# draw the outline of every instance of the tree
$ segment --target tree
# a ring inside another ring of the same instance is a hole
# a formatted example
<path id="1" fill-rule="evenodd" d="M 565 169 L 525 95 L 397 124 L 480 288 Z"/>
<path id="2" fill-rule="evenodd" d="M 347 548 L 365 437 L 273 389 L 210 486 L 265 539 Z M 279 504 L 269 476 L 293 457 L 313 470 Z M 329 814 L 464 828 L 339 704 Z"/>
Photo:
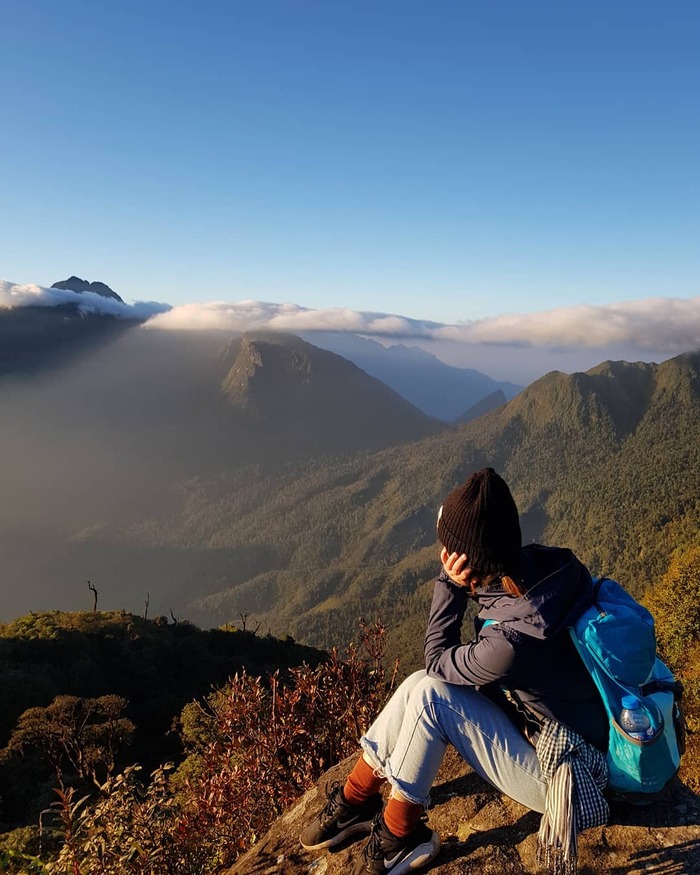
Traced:
<path id="1" fill-rule="evenodd" d="M 93 592 L 94 598 L 93 613 L 97 613 L 98 596 L 99 594 L 97 588 L 88 579 L 87 584 L 90 591 Z"/>
<path id="2" fill-rule="evenodd" d="M 119 696 L 108 695 L 92 699 L 65 695 L 56 697 L 47 707 L 31 707 L 21 715 L 4 751 L 2 757 L 24 756 L 31 751 L 48 761 L 55 771 L 60 783 L 68 771 L 82 781 L 92 781 L 99 789 L 114 771 L 118 752 L 131 742 L 135 725 L 123 715 L 127 701 Z"/>

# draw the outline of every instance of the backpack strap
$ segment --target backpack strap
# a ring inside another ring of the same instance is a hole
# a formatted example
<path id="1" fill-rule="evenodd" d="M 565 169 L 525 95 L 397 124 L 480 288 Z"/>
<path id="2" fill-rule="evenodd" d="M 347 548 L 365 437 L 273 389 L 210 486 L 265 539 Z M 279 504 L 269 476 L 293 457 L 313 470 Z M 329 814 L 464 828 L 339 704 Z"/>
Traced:
<path id="1" fill-rule="evenodd" d="M 608 578 L 602 577 L 593 581 L 593 604 L 600 610 L 598 603 L 599 596 L 602 585 Z"/>
<path id="2" fill-rule="evenodd" d="M 486 695 L 509 715 L 519 730 L 530 744 L 535 745 L 542 727 L 543 716 L 539 714 L 520 698 L 515 691 L 493 683 L 494 692 Z M 497 626 L 501 623 L 493 618 L 480 621 L 480 631 L 489 626 Z"/>
<path id="3" fill-rule="evenodd" d="M 676 701 L 680 701 L 683 696 L 684 687 L 681 681 L 675 680 L 654 679 L 640 687 L 640 692 L 643 698 L 656 692 L 664 692 L 668 691 L 672 692 Z"/>

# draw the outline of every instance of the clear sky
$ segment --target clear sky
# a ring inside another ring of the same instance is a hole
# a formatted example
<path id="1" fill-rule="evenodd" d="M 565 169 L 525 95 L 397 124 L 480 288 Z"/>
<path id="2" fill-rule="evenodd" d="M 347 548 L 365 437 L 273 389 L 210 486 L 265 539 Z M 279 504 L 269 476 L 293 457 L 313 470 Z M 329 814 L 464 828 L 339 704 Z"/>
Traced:
<path id="1" fill-rule="evenodd" d="M 314 308 L 345 307 L 450 322 L 575 305 L 700 296 L 700 5 L 696 0 L 418 0 L 229 0 L 225 2 L 164 0 L 1 0 L 2 72 L 0 91 L 0 276 L 12 282 L 48 285 L 73 273 L 108 283 L 124 297 L 184 302 L 252 299 Z"/>

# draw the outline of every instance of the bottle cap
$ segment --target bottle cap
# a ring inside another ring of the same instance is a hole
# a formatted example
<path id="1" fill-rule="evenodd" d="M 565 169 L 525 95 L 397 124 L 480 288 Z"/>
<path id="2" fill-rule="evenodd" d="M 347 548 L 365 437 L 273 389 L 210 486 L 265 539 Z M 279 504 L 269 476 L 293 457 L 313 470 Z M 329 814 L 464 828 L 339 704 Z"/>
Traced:
<path id="1" fill-rule="evenodd" d="M 621 702 L 623 709 L 630 710 L 634 710 L 640 706 L 640 701 L 636 696 L 632 695 L 623 696 Z"/>

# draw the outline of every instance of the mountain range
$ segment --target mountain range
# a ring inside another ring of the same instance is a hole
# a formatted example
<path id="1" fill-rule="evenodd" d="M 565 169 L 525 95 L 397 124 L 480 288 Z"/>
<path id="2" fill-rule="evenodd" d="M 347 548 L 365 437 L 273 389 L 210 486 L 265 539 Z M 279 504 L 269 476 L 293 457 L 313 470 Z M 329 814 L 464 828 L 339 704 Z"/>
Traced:
<path id="1" fill-rule="evenodd" d="M 476 370 L 447 365 L 434 355 L 416 346 L 394 344 L 386 347 L 374 340 L 349 333 L 309 332 L 303 336 L 311 343 L 334 352 L 352 361 L 368 373 L 385 383 L 429 415 L 446 422 L 457 420 L 486 397 L 502 392 L 503 403 L 518 394 L 524 387 L 505 381 L 497 381 Z"/>
<path id="2" fill-rule="evenodd" d="M 358 615 L 380 613 L 397 627 L 406 621 L 414 634 L 404 636 L 404 644 L 415 649 L 431 581 L 438 569 L 435 529 L 435 512 L 447 492 L 476 468 L 492 464 L 510 482 L 522 515 L 524 540 L 571 545 L 595 572 L 617 576 L 637 595 L 663 573 L 674 550 L 692 543 L 700 530 L 700 446 L 700 355 L 694 352 L 655 366 L 609 361 L 584 374 L 551 373 L 529 387 L 507 405 L 455 430 L 334 465 L 313 464 L 307 471 L 280 478 L 271 492 L 250 482 L 219 481 L 216 493 L 203 481 L 190 491 L 179 520 L 179 529 L 150 528 L 150 538 L 159 530 L 160 543 L 183 538 L 196 519 L 199 532 L 220 551 L 243 552 L 254 544 L 266 560 L 223 588 L 214 583 L 210 592 L 191 602 L 190 611 L 201 623 L 250 610 L 276 630 L 286 629 L 305 640 L 323 643 L 334 639 L 340 628 L 348 635 Z M 254 506 L 251 492 L 260 497 Z"/>
<path id="3" fill-rule="evenodd" d="M 522 514 L 524 539 L 571 545 L 594 571 L 617 575 L 637 594 L 663 572 L 673 551 L 693 541 L 700 529 L 700 448 L 700 354 L 691 353 L 658 365 L 607 361 L 584 374 L 550 373 L 507 402 L 455 428 L 436 422 L 347 360 L 297 338 L 281 335 L 251 335 L 222 342 L 221 334 L 165 332 L 133 326 L 72 361 L 1 385 L 0 464 L 5 496 L 0 507 L 3 617 L 49 608 L 80 608 L 89 600 L 85 580 L 95 580 L 106 608 L 136 610 L 149 592 L 153 613 L 175 612 L 202 625 L 216 625 L 248 612 L 273 632 L 327 647 L 351 636 L 359 615 L 390 620 L 394 646 L 409 654 L 418 649 L 430 583 L 437 570 L 435 513 L 445 494 L 477 467 L 492 465 L 510 482 Z"/>
<path id="4" fill-rule="evenodd" d="M 1 586 L 5 619 L 36 607 L 75 607 L 88 577 L 104 579 L 116 608 L 143 596 L 144 575 L 153 581 L 152 589 L 169 594 L 161 612 L 183 603 L 183 590 L 192 591 L 192 579 L 208 575 L 196 536 L 176 548 L 181 569 L 165 584 L 173 554 L 166 550 L 125 546 L 122 528 L 144 523 L 151 515 L 171 515 L 196 479 L 211 483 L 226 475 L 257 483 L 262 473 L 272 480 L 315 459 L 344 458 L 436 434 L 445 428 L 353 364 L 294 337 L 253 335 L 225 340 L 220 333 L 175 333 L 150 330 L 110 318 L 65 316 L 55 308 L 28 308 L 0 313 L 0 326 L 48 326 L 48 318 L 56 321 L 50 336 L 59 336 L 65 324 L 85 327 L 90 341 L 73 343 L 52 357 L 28 359 L 32 331 L 17 331 L 17 354 L 10 356 L 0 392 L 4 415 L 0 421 L 0 468 L 5 494 L 0 507 L 0 545 L 5 560 Z"/>
<path id="5" fill-rule="evenodd" d="M 0 301 L 0 379 L 9 374 L 35 373 L 45 368 L 55 368 L 110 339 L 112 335 L 144 322 L 150 316 L 168 309 L 167 305 L 148 303 L 126 305 L 122 298 L 105 283 L 72 276 L 42 291 L 39 287 L 31 287 L 33 295 L 29 297 L 24 287 L 1 281 L 9 308 Z M 309 332 L 304 338 L 316 347 L 335 352 L 394 390 L 429 416 L 447 422 L 466 416 L 465 412 L 490 396 L 492 407 L 499 391 L 508 399 L 523 388 L 507 382 L 498 382 L 475 370 L 451 367 L 418 347 L 396 344 L 386 348 L 375 341 L 349 333 Z M 19 298 L 42 299 L 36 303 L 13 304 Z M 213 332 L 221 346 L 225 343 L 225 332 Z M 52 298 L 49 293 L 54 289 L 72 294 Z M 85 293 L 90 293 L 91 301 L 85 299 Z"/>

